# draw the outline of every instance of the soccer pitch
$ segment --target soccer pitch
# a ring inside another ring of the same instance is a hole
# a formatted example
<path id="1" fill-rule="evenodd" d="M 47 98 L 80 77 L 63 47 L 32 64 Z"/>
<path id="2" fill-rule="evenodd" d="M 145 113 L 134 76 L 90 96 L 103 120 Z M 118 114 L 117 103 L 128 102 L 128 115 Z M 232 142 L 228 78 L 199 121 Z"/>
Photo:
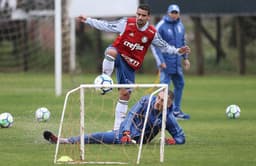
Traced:
<path id="1" fill-rule="evenodd" d="M 152 156 L 152 153 L 142 153 L 143 158 L 140 165 L 193 166 L 252 166 L 256 165 L 256 151 L 255 147 L 256 135 L 256 113 L 255 109 L 256 85 L 256 76 L 206 76 L 202 77 L 190 76 L 185 77 L 186 83 L 182 103 L 182 107 L 185 112 L 191 115 L 191 120 L 185 121 L 179 121 L 185 132 L 186 136 L 186 144 L 178 146 L 165 146 L 165 159 L 164 163 L 159 163 L 159 156 Z M 48 166 L 53 165 L 53 159 L 56 145 L 52 145 L 43 140 L 42 133 L 45 129 L 56 131 L 58 130 L 60 116 L 63 105 L 65 94 L 68 90 L 76 87 L 85 82 L 92 83 L 97 74 L 71 77 L 67 75 L 63 77 L 63 95 L 59 97 L 55 97 L 54 84 L 54 76 L 47 74 L 2 74 L 0 76 L 0 113 L 9 112 L 14 116 L 14 125 L 10 128 L 6 129 L 0 128 L 0 165 L 17 166 Z M 51 112 L 51 117 L 49 122 L 45 123 L 37 123 L 34 117 L 35 110 L 42 106 L 48 107 Z M 231 104 L 236 104 L 240 106 L 241 110 L 241 117 L 235 120 L 227 119 L 225 115 L 225 108 Z M 152 83 L 156 76 L 147 76 L 137 75 L 137 83 Z M 109 154 L 109 159 L 116 157 Z M 131 163 L 128 165 L 135 165 L 135 163 Z M 155 158 L 152 163 L 152 157 Z"/>

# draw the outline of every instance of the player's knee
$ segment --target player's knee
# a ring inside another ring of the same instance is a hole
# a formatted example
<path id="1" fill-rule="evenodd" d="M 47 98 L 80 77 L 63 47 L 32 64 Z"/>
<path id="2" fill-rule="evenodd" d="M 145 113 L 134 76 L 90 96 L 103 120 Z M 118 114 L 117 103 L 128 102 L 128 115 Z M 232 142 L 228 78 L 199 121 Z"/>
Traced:
<path id="1" fill-rule="evenodd" d="M 185 85 L 185 83 L 183 81 L 180 85 L 180 88 L 183 89 Z"/>
<path id="2" fill-rule="evenodd" d="M 119 99 L 128 101 L 130 97 L 131 92 L 126 89 L 120 89 L 119 92 Z"/>
<path id="3" fill-rule="evenodd" d="M 180 81 L 177 86 L 179 87 L 177 88 L 183 89 L 185 85 L 184 81 Z"/>
<path id="4" fill-rule="evenodd" d="M 178 144 L 185 144 L 185 137 L 183 136 L 178 137 L 174 138 L 177 145 Z"/>
<path id="5" fill-rule="evenodd" d="M 72 137 L 71 136 L 68 140 L 68 142 L 70 142 L 72 144 L 79 143 L 80 142 L 80 138 L 76 137 L 78 138 Z"/>
<path id="6" fill-rule="evenodd" d="M 118 54 L 117 50 L 113 47 L 108 47 L 105 52 L 105 55 L 112 56 L 110 57 L 116 58 L 117 54 Z"/>

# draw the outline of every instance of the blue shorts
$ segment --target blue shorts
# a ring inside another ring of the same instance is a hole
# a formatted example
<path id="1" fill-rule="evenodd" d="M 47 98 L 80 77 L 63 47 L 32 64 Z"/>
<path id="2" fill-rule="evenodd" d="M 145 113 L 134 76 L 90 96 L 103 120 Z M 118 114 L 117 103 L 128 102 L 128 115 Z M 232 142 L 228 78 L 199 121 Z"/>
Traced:
<path id="1" fill-rule="evenodd" d="M 120 54 L 118 54 L 115 61 L 116 75 L 117 79 L 117 83 L 120 84 L 134 84 L 135 82 L 135 70 L 130 67 Z"/>

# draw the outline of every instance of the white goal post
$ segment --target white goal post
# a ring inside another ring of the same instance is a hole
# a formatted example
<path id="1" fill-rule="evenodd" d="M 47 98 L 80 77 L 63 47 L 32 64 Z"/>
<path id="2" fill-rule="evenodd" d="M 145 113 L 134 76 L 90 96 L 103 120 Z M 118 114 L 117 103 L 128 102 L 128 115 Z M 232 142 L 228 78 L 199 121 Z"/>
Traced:
<path id="1" fill-rule="evenodd" d="M 58 134 L 58 137 L 62 137 L 64 118 L 65 120 L 65 114 L 67 110 L 68 102 L 71 95 L 76 92 L 79 93 L 80 97 L 80 130 L 80 145 L 79 143 L 80 149 L 80 161 L 66 162 L 71 164 L 78 163 L 102 164 L 125 164 L 125 162 L 99 161 L 87 161 L 86 158 L 85 152 L 86 146 L 85 146 L 83 137 L 85 133 L 85 128 L 86 122 L 85 122 L 87 103 L 85 102 L 86 98 L 85 94 L 87 89 L 92 89 L 96 92 L 95 88 L 130 88 L 134 89 L 139 88 L 154 88 L 154 92 L 150 92 L 149 103 L 154 95 L 161 91 L 164 91 L 164 103 L 162 121 L 160 141 L 160 159 L 159 159 L 161 163 L 164 162 L 164 156 L 165 134 L 165 126 L 167 110 L 168 90 L 168 85 L 166 84 L 118 84 L 108 85 L 102 86 L 104 85 L 86 84 L 81 84 L 80 86 L 67 92 L 64 102 L 63 108 L 61 116 Z M 145 120 L 144 122 L 141 139 L 139 145 L 136 163 L 139 165 L 142 152 L 143 139 L 146 125 L 147 121 Z M 60 143 L 58 138 L 54 158 L 54 163 L 58 163 L 58 159 L 59 149 Z M 146 112 L 145 119 L 148 119 L 148 115 L 150 106 L 148 104 Z M 116 92 L 112 92 L 110 93 L 114 93 Z M 105 94 L 108 95 L 110 94 Z M 97 122 L 100 123 L 102 122 Z"/>

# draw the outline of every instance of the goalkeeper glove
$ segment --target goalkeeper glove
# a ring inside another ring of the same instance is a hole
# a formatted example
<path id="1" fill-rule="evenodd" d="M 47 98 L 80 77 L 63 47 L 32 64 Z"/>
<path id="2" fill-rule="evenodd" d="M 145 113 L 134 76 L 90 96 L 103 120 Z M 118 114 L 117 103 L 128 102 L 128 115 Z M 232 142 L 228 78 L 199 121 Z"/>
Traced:
<path id="1" fill-rule="evenodd" d="M 176 141 L 172 138 L 167 138 L 169 139 L 165 138 L 165 143 L 168 145 L 172 145 L 176 144 Z"/>
<path id="2" fill-rule="evenodd" d="M 123 135 L 121 139 L 121 143 L 123 144 L 127 144 L 131 143 L 131 140 L 130 131 L 125 131 L 124 130 Z"/>

